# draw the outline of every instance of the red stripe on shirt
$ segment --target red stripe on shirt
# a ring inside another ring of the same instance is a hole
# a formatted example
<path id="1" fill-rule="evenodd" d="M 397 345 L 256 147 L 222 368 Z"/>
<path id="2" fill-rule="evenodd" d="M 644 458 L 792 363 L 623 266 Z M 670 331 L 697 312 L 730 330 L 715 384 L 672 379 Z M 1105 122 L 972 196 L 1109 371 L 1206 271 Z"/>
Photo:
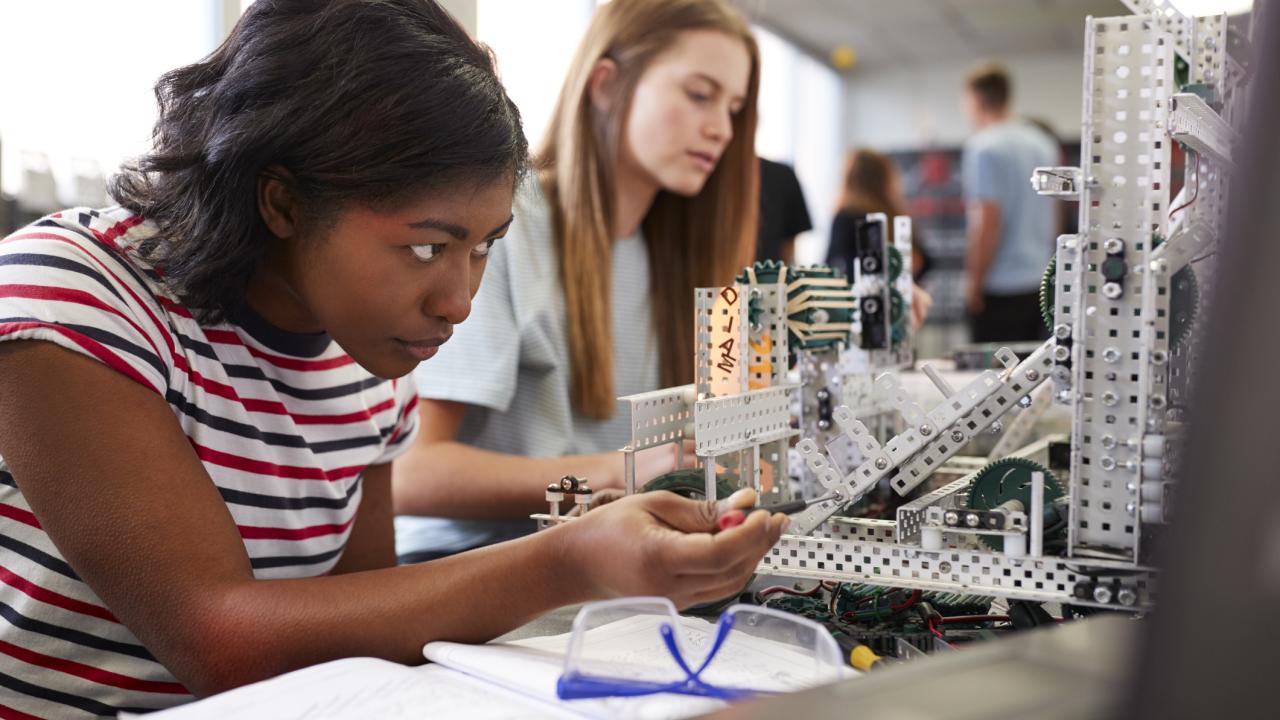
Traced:
<path id="1" fill-rule="evenodd" d="M 16 284 L 0 285 L 0 297 L 15 297 L 27 299 L 46 300 L 71 303 L 101 310 L 119 318 L 129 325 L 139 336 L 152 346 L 153 351 L 159 357 L 160 351 L 145 332 L 130 318 L 117 309 L 109 305 L 90 293 L 77 289 L 36 285 Z"/>
<path id="2" fill-rule="evenodd" d="M 364 465 L 337 468 L 327 471 L 319 467 L 282 465 L 244 457 L 208 448 L 193 442 L 192 444 L 201 460 L 215 465 L 257 474 L 299 480 L 321 480 L 331 482 L 348 479 L 357 475 L 365 469 Z"/>
<path id="3" fill-rule="evenodd" d="M 0 504 L 0 516 L 6 517 L 28 525 L 40 530 L 41 526 L 34 514 L 29 511 L 4 504 Z"/>
<path id="4" fill-rule="evenodd" d="M 242 539 L 249 540 L 271 539 L 278 540 L 302 540 L 322 536 L 339 534 L 346 531 L 356 519 L 354 514 L 345 522 L 337 524 L 324 524 L 298 528 L 281 528 L 250 526 L 238 526 Z"/>
<path id="5" fill-rule="evenodd" d="M 85 615 L 95 617 L 115 623 L 120 622 L 105 608 L 72 598 L 36 585 L 0 565 L 0 581 L 39 601 Z"/>
<path id="6" fill-rule="evenodd" d="M 415 411 L 418 405 L 419 397 L 415 395 L 410 400 L 400 414 L 395 430 L 388 439 L 387 444 L 389 445 L 398 440 L 407 426 L 406 421 L 410 414 Z"/>
<path id="7" fill-rule="evenodd" d="M 34 328 L 50 329 L 67 338 L 88 352 L 101 362 L 153 392 L 161 392 L 137 370 L 114 352 L 97 342 L 77 332 L 56 324 L 33 321 L 0 323 L 0 337 Z"/>
<path id="8" fill-rule="evenodd" d="M 392 397 L 365 410 L 342 414 L 326 415 L 304 414 L 292 414 L 293 421 L 300 425 L 336 424 L 345 424 L 370 420 L 374 414 L 385 411 L 394 407 L 397 399 Z"/>
<path id="9" fill-rule="evenodd" d="M 354 360 L 348 355 L 344 354 L 340 356 L 323 360 L 310 360 L 285 357 L 265 352 L 245 343 L 238 333 L 227 330 L 205 329 L 204 333 L 209 342 L 213 343 L 234 345 L 244 347 L 253 356 L 283 369 L 302 371 L 320 371 L 332 369 L 352 364 Z"/>
<path id="10" fill-rule="evenodd" d="M 108 275 L 133 298 L 134 302 L 144 311 L 166 343 L 170 358 L 174 356 L 176 352 L 174 341 L 171 335 L 171 329 L 163 323 L 152 313 L 148 304 L 144 302 L 132 289 L 129 283 L 122 281 L 120 277 L 87 249 L 73 239 L 59 235 L 47 233 L 32 233 L 20 236 L 30 239 L 45 239 L 56 240 L 70 245 L 83 253 L 103 272 Z M 143 335 L 146 340 L 158 357 L 163 357 L 159 349 L 152 340 L 151 336 Z"/>
<path id="11" fill-rule="evenodd" d="M 76 676 L 90 681 L 123 689 L 143 692 L 186 695 L 191 693 L 179 683 L 147 680 L 126 676 L 73 661 L 54 657 L 40 653 L 0 640 L 0 651 L 26 663 Z"/>

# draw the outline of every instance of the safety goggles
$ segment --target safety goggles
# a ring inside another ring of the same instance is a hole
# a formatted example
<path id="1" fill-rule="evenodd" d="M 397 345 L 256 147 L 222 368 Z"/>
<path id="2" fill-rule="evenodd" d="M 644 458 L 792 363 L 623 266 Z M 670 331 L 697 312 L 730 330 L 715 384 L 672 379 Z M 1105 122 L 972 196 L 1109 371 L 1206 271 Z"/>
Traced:
<path id="1" fill-rule="evenodd" d="M 675 693 L 733 701 L 759 694 L 787 692 L 838 680 L 845 672 L 837 644 L 825 627 L 807 619 L 769 608 L 738 604 L 726 609 L 714 626 L 703 622 L 681 621 L 672 602 L 662 597 L 641 597 L 596 602 L 583 606 L 575 619 L 562 674 L 556 688 L 561 699 L 576 699 Z"/>

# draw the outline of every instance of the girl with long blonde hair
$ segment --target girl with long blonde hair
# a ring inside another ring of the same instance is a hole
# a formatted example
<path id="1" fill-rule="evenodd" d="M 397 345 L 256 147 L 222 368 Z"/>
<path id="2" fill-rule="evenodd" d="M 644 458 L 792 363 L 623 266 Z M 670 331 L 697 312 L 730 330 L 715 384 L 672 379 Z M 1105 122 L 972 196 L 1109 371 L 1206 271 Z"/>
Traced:
<path id="1" fill-rule="evenodd" d="M 593 489 L 621 488 L 623 465 L 618 449 L 629 441 L 628 420 L 615 398 L 693 380 L 693 289 L 726 284 L 751 258 L 756 228 L 757 162 L 753 148 L 760 55 L 747 23 L 722 0 L 616 0 L 598 9 L 572 63 L 536 164 L 536 177 L 519 189 L 508 239 L 495 246 L 469 321 L 457 328 L 453 340 L 417 372 L 423 430 L 412 450 L 395 466 L 395 505 L 398 517 L 398 550 L 403 561 L 425 560 L 520 535 L 533 529 L 527 514 L 545 509 L 544 489 L 567 473 L 589 478 Z M 636 473 L 641 481 L 673 470 L 677 454 L 669 445 L 639 455 Z"/>

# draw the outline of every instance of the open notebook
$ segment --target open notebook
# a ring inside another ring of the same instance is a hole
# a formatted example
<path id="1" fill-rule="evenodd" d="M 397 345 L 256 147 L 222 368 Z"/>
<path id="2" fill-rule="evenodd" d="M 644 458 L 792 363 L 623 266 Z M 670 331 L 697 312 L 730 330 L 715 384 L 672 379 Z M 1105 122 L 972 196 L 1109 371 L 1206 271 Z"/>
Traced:
<path id="1" fill-rule="evenodd" d="M 629 718 L 649 720 L 684 718 L 709 712 L 724 706 L 719 700 L 670 694 L 640 697 L 561 701 L 555 693 L 569 639 L 567 634 L 484 645 L 438 642 L 426 644 L 424 655 L 434 663 L 417 669 L 371 658 L 345 659 L 311 667 L 147 717 L 168 720 L 202 720 L 269 717 L 284 720 L 332 720 L 376 717 L 383 718 L 461 717 L 500 720 L 520 718 Z M 752 677 L 789 675 L 797 662 L 787 648 L 761 641 L 715 661 L 726 663 L 735 685 L 752 686 Z M 590 630 L 594 642 L 607 642 L 621 660 L 665 650 L 654 643 L 662 617 L 635 616 Z M 694 647 L 706 639 L 715 626 L 702 619 L 681 618 L 683 633 Z"/>

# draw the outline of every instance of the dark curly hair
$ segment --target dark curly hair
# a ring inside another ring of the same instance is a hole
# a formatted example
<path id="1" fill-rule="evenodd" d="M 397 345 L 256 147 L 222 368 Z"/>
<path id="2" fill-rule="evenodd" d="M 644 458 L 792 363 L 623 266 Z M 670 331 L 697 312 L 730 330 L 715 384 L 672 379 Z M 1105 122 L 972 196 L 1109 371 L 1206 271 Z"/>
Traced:
<path id="1" fill-rule="evenodd" d="M 109 185 L 116 202 L 158 225 L 157 239 L 139 249 L 148 260 L 163 267 L 165 280 L 203 322 L 218 322 L 242 302 L 249 279 L 274 238 L 259 215 L 256 194 L 258 179 L 270 167 L 281 166 L 309 222 L 324 223 L 351 202 L 385 208 L 412 195 L 449 185 L 519 179 L 526 169 L 528 151 L 518 111 L 501 86 L 489 51 L 471 39 L 449 14 L 430 0 L 258 0 L 250 6 L 224 43 L 203 61 L 163 74 L 155 88 L 160 110 L 150 153 L 124 165 Z"/>

